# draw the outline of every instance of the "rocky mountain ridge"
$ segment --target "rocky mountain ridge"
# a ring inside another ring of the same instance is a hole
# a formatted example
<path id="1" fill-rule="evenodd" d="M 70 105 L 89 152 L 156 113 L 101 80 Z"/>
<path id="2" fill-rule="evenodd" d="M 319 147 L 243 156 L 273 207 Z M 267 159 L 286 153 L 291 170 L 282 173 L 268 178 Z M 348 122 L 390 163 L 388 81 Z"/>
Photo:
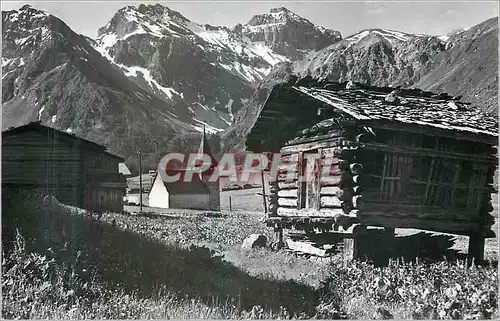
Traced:
<path id="1" fill-rule="evenodd" d="M 118 11 L 107 25 L 99 29 L 97 40 L 76 34 L 69 26 L 56 17 L 26 5 L 19 10 L 2 12 L 3 41 L 2 48 L 3 94 L 3 127 L 17 126 L 30 121 L 40 120 L 45 124 L 106 145 L 114 152 L 133 159 L 137 149 L 141 148 L 153 164 L 162 152 L 190 148 L 192 141 L 203 128 L 212 133 L 222 131 L 232 123 L 235 115 L 249 99 L 258 83 L 279 63 L 290 61 L 289 57 L 277 53 L 261 42 L 253 42 L 247 37 L 228 28 L 196 24 L 178 12 L 158 4 L 152 5 L 126 6 Z"/>
<path id="2" fill-rule="evenodd" d="M 247 37 L 254 43 L 261 43 L 270 48 L 277 53 L 286 56 L 292 61 L 301 59 L 312 50 L 319 50 L 338 40 L 342 39 L 341 32 L 314 25 L 308 20 L 297 15 L 286 8 L 281 7 L 271 9 L 269 13 L 254 16 L 247 24 L 243 25 L 239 24 L 233 29 L 243 36 Z"/>
<path id="3" fill-rule="evenodd" d="M 244 150 L 244 141 L 273 85 L 306 76 L 334 81 L 352 80 L 373 85 L 413 87 L 462 95 L 468 100 L 485 106 L 487 110 L 495 111 L 497 74 L 497 20 L 492 19 L 466 30 L 457 30 L 442 36 L 415 35 L 385 29 L 367 29 L 342 39 L 340 32 L 320 27 L 284 8 L 275 8 L 233 28 L 197 24 L 178 12 L 161 5 L 123 6 L 99 32 L 96 40 L 79 35 L 58 18 L 28 6 L 12 11 L 2 12 L 3 127 L 9 127 L 36 120 L 108 146 L 112 151 L 133 159 L 138 148 L 142 149 L 152 167 L 163 152 L 188 150 L 194 146 L 203 127 L 212 133 L 220 133 L 226 149 Z"/>
<path id="4" fill-rule="evenodd" d="M 457 30 L 445 36 L 414 35 L 391 30 L 375 29 L 364 30 L 334 43 L 316 52 L 312 52 L 301 60 L 282 64 L 274 70 L 261 83 L 245 108 L 241 110 L 234 125 L 223 134 L 227 149 L 245 150 L 244 142 L 246 135 L 254 123 L 273 86 L 279 83 L 284 83 L 295 77 L 311 77 L 317 80 L 326 80 L 334 82 L 352 81 L 370 85 L 408 88 L 412 87 L 439 92 L 445 92 L 457 96 L 461 95 L 465 100 L 477 105 L 487 112 L 498 114 L 498 72 L 498 28 L 497 17 L 467 29 Z"/>

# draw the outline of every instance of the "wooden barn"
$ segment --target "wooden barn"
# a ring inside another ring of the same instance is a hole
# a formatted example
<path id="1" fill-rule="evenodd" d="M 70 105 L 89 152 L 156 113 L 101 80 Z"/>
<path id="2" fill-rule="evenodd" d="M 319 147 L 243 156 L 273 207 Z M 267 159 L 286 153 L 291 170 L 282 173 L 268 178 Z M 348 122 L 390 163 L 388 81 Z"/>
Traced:
<path id="1" fill-rule="evenodd" d="M 281 163 L 272 179 L 267 224 L 276 228 L 278 246 L 282 246 L 283 228 L 301 230 L 308 233 L 321 232 L 344 233 L 345 245 L 351 247 L 353 256 L 357 255 L 359 244 L 356 237 L 365 233 L 368 227 L 383 227 L 389 235 L 394 235 L 394 228 L 413 228 L 469 236 L 469 257 L 482 262 L 485 238 L 494 236 L 491 227 L 493 223 L 491 195 L 494 191 L 493 180 L 497 166 L 498 122 L 496 117 L 486 115 L 474 106 L 461 102 L 459 97 L 414 90 L 372 87 L 353 83 L 318 83 L 306 78 L 295 82 L 274 87 L 247 139 L 247 149 L 255 151 L 265 150 L 281 154 Z"/>
<path id="2" fill-rule="evenodd" d="M 2 187 L 5 192 L 12 188 L 31 189 L 37 189 L 54 195 L 60 202 L 100 213 L 106 211 L 123 212 L 123 198 L 127 186 L 124 176 L 120 173 L 118 164 L 125 160 L 106 151 L 106 147 L 97 144 L 68 133 L 44 126 L 39 122 L 34 122 L 23 126 L 8 129 L 2 133 Z"/>
<path id="3" fill-rule="evenodd" d="M 164 182 L 161 175 L 157 172 L 153 179 L 153 183 L 149 195 L 149 207 L 208 210 L 220 211 L 220 180 L 218 179 L 213 182 L 209 180 L 213 171 L 217 165 L 217 161 L 212 157 L 209 145 L 206 136 L 204 129 L 197 155 L 205 154 L 210 156 L 211 160 L 211 165 L 208 170 L 201 175 L 195 172 L 190 175 L 193 179 L 184 183 L 184 176 L 190 171 L 194 171 L 185 162 L 181 164 L 173 165 L 169 162 L 169 170 L 176 172 L 169 175 L 180 174 L 180 180 L 175 182 Z"/>

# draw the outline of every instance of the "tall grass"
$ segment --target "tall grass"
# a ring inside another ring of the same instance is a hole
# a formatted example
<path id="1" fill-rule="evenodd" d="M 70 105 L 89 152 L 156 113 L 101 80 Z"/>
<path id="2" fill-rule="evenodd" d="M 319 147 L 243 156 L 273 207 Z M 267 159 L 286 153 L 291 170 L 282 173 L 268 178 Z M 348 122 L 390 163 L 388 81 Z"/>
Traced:
<path id="1" fill-rule="evenodd" d="M 136 230 L 144 224 L 139 220 L 127 232 L 111 224 L 98 223 L 83 217 L 80 212 L 46 197 L 22 195 L 8 198 L 11 207 L 8 212 L 12 226 L 24 226 L 22 233 L 13 228 L 11 247 L 2 256 L 2 318 L 67 319 L 124 319 L 211 318 L 222 319 L 319 318 L 386 319 L 390 318 L 413 319 L 498 319 L 498 275 L 496 266 L 468 267 L 462 263 L 442 262 L 429 264 L 418 262 L 391 261 L 388 267 L 377 268 L 368 263 L 356 262 L 332 267 L 332 272 L 318 291 L 293 281 L 285 282 L 273 280 L 271 276 L 254 277 L 217 257 L 207 249 L 196 247 L 184 249 L 153 242 Z M 241 236 L 237 233 L 220 236 L 228 227 L 221 224 L 203 234 L 207 238 L 222 242 L 228 237 L 234 241 Z M 287 268 L 270 258 L 262 259 L 262 264 L 275 265 L 268 270 L 279 270 L 284 275 Z M 153 226 L 158 236 L 166 232 L 153 220 L 143 228 L 149 231 Z M 150 290 L 157 284 L 159 289 Z"/>
<path id="2" fill-rule="evenodd" d="M 203 319 L 250 319 L 289 318 L 290 314 L 285 309 L 280 309 L 276 312 L 266 311 L 261 307 L 257 306 L 245 311 L 239 308 L 236 302 L 226 301 L 221 302 L 214 300 L 212 305 L 207 305 L 196 299 L 180 298 L 166 289 L 161 290 L 158 294 L 150 298 L 145 298 L 119 290 L 108 290 L 101 284 L 93 273 L 83 276 L 76 272 L 72 264 L 66 262 L 62 264 L 37 253 L 28 253 L 26 249 L 26 242 L 19 232 L 16 236 L 13 250 L 7 257 L 3 256 L 2 265 L 3 274 L 2 281 L 2 318 L 9 319 L 120 319 L 186 319 L 190 318 Z"/>
<path id="3" fill-rule="evenodd" d="M 377 268 L 370 264 L 359 262 L 354 262 L 346 266 L 339 267 L 333 271 L 329 279 L 325 281 L 324 292 L 324 302 L 318 306 L 319 311 L 333 311 L 353 319 L 388 319 L 392 318 L 401 319 L 498 319 L 498 274 L 497 267 L 492 265 L 483 267 L 467 267 L 466 262 L 444 262 L 428 264 L 420 262 L 408 263 L 398 260 L 392 260 L 387 267 Z"/>

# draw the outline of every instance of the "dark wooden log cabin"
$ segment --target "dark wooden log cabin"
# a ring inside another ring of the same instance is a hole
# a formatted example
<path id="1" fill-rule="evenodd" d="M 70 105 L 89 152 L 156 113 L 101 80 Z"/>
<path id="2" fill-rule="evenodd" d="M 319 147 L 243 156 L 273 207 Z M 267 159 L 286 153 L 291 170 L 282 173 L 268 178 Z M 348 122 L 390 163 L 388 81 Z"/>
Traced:
<path id="1" fill-rule="evenodd" d="M 2 187 L 4 193 L 12 189 L 35 189 L 52 194 L 62 203 L 79 207 L 98 213 L 106 211 L 123 212 L 123 197 L 127 186 L 125 178 L 119 171 L 119 163 L 124 161 L 123 158 L 107 152 L 105 147 L 71 134 L 41 125 L 38 121 L 4 131 L 2 135 Z"/>
<path id="2" fill-rule="evenodd" d="M 389 233 L 394 233 L 394 228 L 412 228 L 470 236 L 469 255 L 479 261 L 483 260 L 484 238 L 494 236 L 491 227 L 493 223 L 491 195 L 494 191 L 493 178 L 497 166 L 498 124 L 497 118 L 486 115 L 477 108 L 460 101 L 458 97 L 415 90 L 373 87 L 350 83 L 321 83 L 303 79 L 296 82 L 274 87 L 247 139 L 247 149 L 254 151 L 268 151 L 279 153 L 283 164 L 294 160 L 298 165 L 291 171 L 281 164 L 271 181 L 271 191 L 267 222 L 269 226 L 274 226 L 281 244 L 283 228 L 311 231 L 337 231 L 356 236 L 355 231 L 365 231 L 368 226 L 384 227 Z M 320 175 L 328 165 L 330 176 Z M 308 180 L 306 175 L 315 175 Z"/>

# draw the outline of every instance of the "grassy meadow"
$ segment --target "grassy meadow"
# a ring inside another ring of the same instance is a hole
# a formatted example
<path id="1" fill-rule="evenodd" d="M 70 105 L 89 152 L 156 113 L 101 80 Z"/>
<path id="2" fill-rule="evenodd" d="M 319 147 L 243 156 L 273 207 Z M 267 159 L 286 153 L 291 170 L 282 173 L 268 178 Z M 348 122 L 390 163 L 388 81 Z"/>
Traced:
<path id="1" fill-rule="evenodd" d="M 222 200 L 232 194 L 235 200 L 232 213 L 224 209 L 221 213 L 173 210 L 144 209 L 155 213 L 140 215 L 106 213 L 99 222 L 82 210 L 61 204 L 51 197 L 26 193 L 4 193 L 3 204 L 5 241 L 2 256 L 2 317 L 7 318 L 80 318 L 116 319 L 147 318 L 300 319 L 334 318 L 339 319 L 493 319 L 498 317 L 497 238 L 487 241 L 486 257 L 491 263 L 483 267 L 467 267 L 463 262 L 467 238 L 410 230 L 398 230 L 397 243 L 405 254 L 400 258 L 394 258 L 387 267 L 376 267 L 370 262 L 342 262 L 339 255 L 323 259 L 295 255 L 284 250 L 275 252 L 265 248 L 241 250 L 242 240 L 251 233 L 261 233 L 271 238 L 272 230 L 262 224 L 263 213 L 257 209 L 263 198 L 247 191 L 247 195 L 222 192 Z M 255 209 L 241 212 L 238 206 L 245 207 Z M 428 250 L 440 248 L 439 254 Z"/>

